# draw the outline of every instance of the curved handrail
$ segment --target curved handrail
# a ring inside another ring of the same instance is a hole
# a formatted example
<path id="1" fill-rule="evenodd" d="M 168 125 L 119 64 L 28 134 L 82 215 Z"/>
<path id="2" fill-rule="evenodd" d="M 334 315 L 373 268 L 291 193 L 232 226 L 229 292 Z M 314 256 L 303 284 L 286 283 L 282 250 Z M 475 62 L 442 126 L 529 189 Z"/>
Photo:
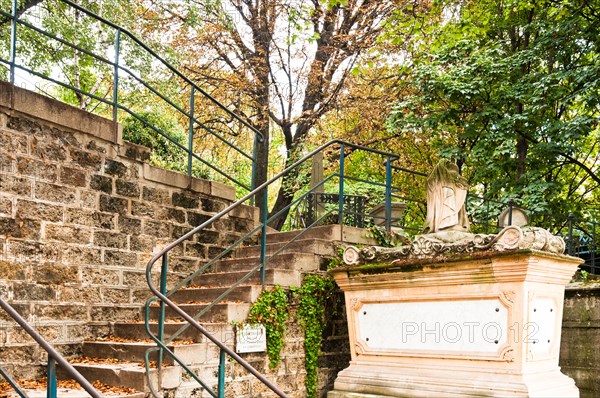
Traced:
<path id="1" fill-rule="evenodd" d="M 343 149 L 347 147 L 358 149 L 385 156 L 390 160 L 396 160 L 397 155 L 340 140 L 332 140 L 315 149 L 244 196 L 226 208 L 165 247 L 159 252 L 154 254 L 147 264 L 146 271 L 146 276 L 149 287 L 155 297 L 149 300 L 147 307 L 147 313 L 150 300 L 159 300 L 188 322 L 187 328 L 190 325 L 204 335 L 243 367 L 255 376 L 280 397 L 288 397 L 283 392 L 265 378 L 242 358 L 225 345 L 208 333 L 196 320 L 199 315 L 192 317 L 167 297 L 184 283 L 188 282 L 191 277 L 187 278 L 168 293 L 159 290 L 152 279 L 153 268 L 155 263 L 161 258 L 165 258 L 171 250 L 194 235 L 223 217 L 250 199 L 258 193 L 264 190 L 288 173 L 297 168 L 318 153 L 334 145 L 339 145 Z M 152 350 L 163 350 L 175 358 L 161 339 L 151 333 L 147 325 L 147 332 L 159 347 Z M 243 281 L 253 275 L 263 263 L 261 263 L 242 278 Z M 248 234 L 252 234 L 265 227 L 269 220 L 264 219 L 262 224 Z M 232 290 L 232 286 L 211 304 L 212 305 L 224 298 L 227 293 Z M 201 270 L 207 268 L 215 259 L 202 266 Z M 234 245 L 243 241 L 246 237 L 242 237 Z M 260 246 L 266 245 L 264 239 Z M 272 218 L 278 217 L 279 213 L 271 217 Z M 228 248 L 225 253 L 234 249 Z M 223 254 L 216 257 L 221 258 Z M 205 308 L 204 313 L 209 309 Z"/>
<path id="2" fill-rule="evenodd" d="M 48 354 L 49 358 L 55 361 L 74 379 L 82 386 L 84 390 L 94 398 L 103 398 L 103 395 L 98 392 L 91 384 L 88 380 L 83 377 L 61 354 L 55 349 L 11 306 L 4 300 L 0 296 L 0 307 L 6 311 Z M 48 378 L 48 383 L 50 383 L 50 378 Z"/>

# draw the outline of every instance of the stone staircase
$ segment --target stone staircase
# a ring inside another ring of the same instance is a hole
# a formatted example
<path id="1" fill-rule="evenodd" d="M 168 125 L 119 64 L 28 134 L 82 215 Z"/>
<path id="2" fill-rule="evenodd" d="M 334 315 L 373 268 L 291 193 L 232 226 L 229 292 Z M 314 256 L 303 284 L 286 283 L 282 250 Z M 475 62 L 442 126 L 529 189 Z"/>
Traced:
<path id="1" fill-rule="evenodd" d="M 140 392 L 120 397 L 135 398 L 148 396 L 150 391 L 143 362 L 145 350 L 156 345 L 147 336 L 144 322 L 138 321 L 112 323 L 108 336 L 94 341 L 87 341 L 82 344 L 81 357 L 73 360 L 73 365 L 89 380 L 99 380 L 106 384 L 131 388 Z M 295 238 L 299 237 L 269 261 L 265 273 L 265 287 L 279 286 L 299 286 L 306 273 L 325 271 L 329 260 L 337 255 L 337 248 L 343 244 L 374 244 L 373 239 L 365 237 L 365 230 L 337 225 L 328 225 L 304 231 L 268 233 L 267 258 Z M 260 257 L 260 246 L 247 246 L 236 250 L 231 258 L 220 260 L 206 273 L 194 279 L 189 286 L 174 293 L 171 297 L 182 309 L 191 314 L 197 313 L 258 264 Z M 203 326 L 223 342 L 233 348 L 235 341 L 234 322 L 244 322 L 252 303 L 258 296 L 261 290 L 260 272 L 256 273 L 241 286 L 237 287 L 220 303 L 211 308 L 200 320 Z M 175 339 L 168 347 L 209 385 L 216 386 L 219 357 L 219 349 L 191 326 Z M 171 390 L 165 397 L 201 397 L 208 396 L 193 379 L 186 375 L 170 356 L 165 354 L 163 358 L 164 365 L 160 385 L 162 391 Z M 184 324 L 167 306 L 165 329 L 165 337 L 169 337 Z M 158 385 L 159 379 L 157 369 L 151 369 L 150 379 L 154 386 Z M 159 306 L 151 307 L 150 320 L 158 319 Z M 151 331 L 156 332 L 158 326 L 156 320 L 150 324 Z M 140 308 L 142 318 L 145 310 Z"/>

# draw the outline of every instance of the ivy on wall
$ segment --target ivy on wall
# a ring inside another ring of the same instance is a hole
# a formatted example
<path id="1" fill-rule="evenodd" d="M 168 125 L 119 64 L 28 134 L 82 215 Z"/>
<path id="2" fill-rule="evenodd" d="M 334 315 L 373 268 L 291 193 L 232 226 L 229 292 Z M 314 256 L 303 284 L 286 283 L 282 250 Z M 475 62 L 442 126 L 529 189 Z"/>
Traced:
<path id="1" fill-rule="evenodd" d="M 304 341 L 306 378 L 305 385 L 307 398 L 316 398 L 318 385 L 318 361 L 323 335 L 323 331 L 326 324 L 325 313 L 325 304 L 332 295 L 335 287 L 335 283 L 330 275 L 323 276 L 315 274 L 309 274 L 304 279 L 301 287 L 293 289 L 293 295 L 298 304 L 297 317 L 303 329 L 305 337 Z"/>
<path id="2" fill-rule="evenodd" d="M 277 367 L 281 359 L 281 351 L 284 342 L 285 324 L 289 316 L 288 305 L 293 304 L 297 305 L 296 317 L 301 326 L 304 333 L 305 366 L 306 374 L 306 398 L 316 398 L 318 386 L 318 363 L 324 328 L 326 324 L 326 303 L 333 295 L 335 284 L 330 275 L 308 274 L 300 287 L 291 287 L 289 296 L 281 286 L 276 286 L 272 289 L 263 291 L 251 308 L 246 323 L 251 324 L 263 324 L 266 330 L 267 338 L 267 352 L 269 360 L 269 367 L 273 369 Z"/>
<path id="3" fill-rule="evenodd" d="M 272 370 L 277 367 L 280 361 L 283 342 L 283 337 L 285 330 L 285 323 L 289 317 L 288 306 L 288 299 L 286 291 L 280 286 L 276 286 L 272 289 L 263 291 L 252 306 L 247 317 L 246 323 L 251 324 L 261 324 L 265 327 L 267 339 L 267 350 L 269 361 L 269 366 Z"/>

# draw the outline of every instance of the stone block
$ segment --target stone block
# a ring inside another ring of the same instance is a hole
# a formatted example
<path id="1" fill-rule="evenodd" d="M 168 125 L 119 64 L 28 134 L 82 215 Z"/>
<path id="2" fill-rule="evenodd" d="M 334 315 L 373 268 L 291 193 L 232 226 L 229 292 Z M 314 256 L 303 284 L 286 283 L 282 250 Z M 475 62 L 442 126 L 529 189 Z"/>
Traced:
<path id="1" fill-rule="evenodd" d="M 94 331 L 90 330 L 91 328 L 86 324 L 76 324 L 72 325 L 65 325 L 66 337 L 67 341 L 77 342 L 89 339 L 96 337 Z"/>
<path id="2" fill-rule="evenodd" d="M 148 289 L 148 287 L 146 279 L 145 274 L 142 270 L 136 271 L 123 271 L 123 285 L 132 288 L 143 288 Z"/>
<path id="3" fill-rule="evenodd" d="M 14 310 L 18 313 L 29 322 L 31 322 L 33 313 L 32 312 L 31 304 L 29 303 L 24 304 L 20 303 L 10 303 Z M 0 321 L 9 322 L 15 322 L 9 314 L 4 311 L 0 311 Z M 0 358 L 4 358 L 1 356 L 0 354 Z"/>
<path id="4" fill-rule="evenodd" d="M 55 288 L 51 286 L 34 283 L 19 283 L 21 282 L 13 284 L 13 299 L 19 301 L 51 301 L 56 299 L 56 293 Z"/>
<path id="5" fill-rule="evenodd" d="M 0 236 L 16 238 L 31 239 L 39 239 L 41 226 L 41 222 L 37 220 L 25 219 L 19 219 L 0 217 Z"/>
<path id="6" fill-rule="evenodd" d="M 95 230 L 94 233 L 94 243 L 96 246 L 112 248 L 121 249 L 128 249 L 128 239 L 127 235 L 110 231 L 105 231 Z"/>
<path id="7" fill-rule="evenodd" d="M 168 190 L 154 187 L 144 186 L 142 196 L 143 200 L 149 201 L 163 205 L 167 205 L 171 202 L 170 198 L 170 194 Z"/>
<path id="8" fill-rule="evenodd" d="M 198 197 L 194 196 L 184 193 L 178 192 L 174 192 L 172 196 L 172 203 L 174 206 L 186 208 L 194 209 L 198 207 L 200 202 Z"/>
<path id="9" fill-rule="evenodd" d="M 154 217 L 156 209 L 154 205 L 145 202 L 131 201 L 131 215 L 138 217 Z"/>
<path id="10" fill-rule="evenodd" d="M 58 222 L 63 221 L 63 217 L 64 211 L 62 206 L 53 205 L 27 200 L 17 200 L 17 206 L 16 217 L 20 219 L 26 218 L 27 219 L 37 219 L 45 221 Z"/>
<path id="11" fill-rule="evenodd" d="M 83 168 L 90 169 L 94 171 L 99 172 L 102 166 L 103 158 L 100 154 L 86 151 L 74 148 L 70 148 L 70 156 L 72 161 Z"/>
<path id="12" fill-rule="evenodd" d="M 24 133 L 30 135 L 42 134 L 42 126 L 37 122 L 31 119 L 19 116 L 9 116 L 7 122 L 7 128 Z"/>
<path id="13" fill-rule="evenodd" d="M 13 163 L 15 159 L 14 155 L 4 154 L 6 153 L 0 153 L 0 172 L 12 174 L 13 172 Z M 1 178 L 0 181 L 1 183 Z"/>
<path id="14" fill-rule="evenodd" d="M 55 244 L 47 244 L 34 241 L 30 241 L 10 240 L 6 251 L 7 257 L 12 258 L 17 262 L 40 263 L 56 263 L 62 261 L 62 252 L 61 247 Z"/>
<path id="15" fill-rule="evenodd" d="M 116 187 L 116 193 L 119 195 L 134 198 L 139 198 L 140 194 L 140 188 L 138 183 L 126 181 L 121 179 L 117 179 L 115 183 Z"/>
<path id="16" fill-rule="evenodd" d="M 79 283 L 78 267 L 73 266 L 41 265 L 43 266 L 34 267 L 33 270 L 32 280 L 44 285 L 51 285 L 55 286 L 67 283 Z"/>
<path id="17" fill-rule="evenodd" d="M 36 357 L 36 347 L 32 345 L 27 346 L 12 346 L 0 347 L 0 358 L 2 358 L 2 363 L 19 364 L 23 364 L 30 363 L 32 359 Z M 19 377 L 13 374 L 14 377 Z"/>
<path id="18" fill-rule="evenodd" d="M 0 174 L 0 189 L 3 193 L 16 195 L 26 197 L 30 197 L 32 193 L 32 180 L 27 178 L 20 177 L 16 177 L 8 175 Z"/>
<path id="19" fill-rule="evenodd" d="M 113 179 L 109 177 L 102 175 L 95 174 L 91 176 L 90 181 L 90 188 L 94 190 L 103 192 L 109 194 L 113 193 Z"/>
<path id="20" fill-rule="evenodd" d="M 139 320 L 141 319 L 139 307 L 138 305 L 133 305 L 127 306 L 122 304 L 118 306 L 106 305 L 95 305 L 91 307 L 90 312 L 91 319 L 101 319 L 112 322 L 119 321 Z"/>
<path id="21" fill-rule="evenodd" d="M 53 304 L 49 305 L 44 303 L 45 304 L 33 304 L 33 310 L 39 320 L 54 320 L 77 321 L 84 321 L 89 320 L 87 305 L 76 305 L 72 303 L 66 304 Z"/>
<path id="22" fill-rule="evenodd" d="M 208 249 L 208 258 L 214 258 L 221 254 L 221 253 L 225 251 L 226 248 L 218 246 L 210 246 Z"/>
<path id="23" fill-rule="evenodd" d="M 31 138 L 31 154 L 34 156 L 47 161 L 61 162 L 67 160 L 67 151 L 64 144 L 56 140 L 50 140 L 43 136 L 40 137 L 36 136 Z"/>
<path id="24" fill-rule="evenodd" d="M 56 166 L 30 157 L 18 157 L 16 161 L 16 167 L 17 173 L 26 176 L 32 177 L 36 180 L 41 180 L 51 182 L 57 181 L 58 175 L 58 171 Z"/>
<path id="25" fill-rule="evenodd" d="M 156 237 L 166 237 L 170 236 L 169 233 L 169 224 L 159 221 L 148 220 L 144 220 L 143 224 L 143 228 L 142 230 L 144 235 L 150 235 Z"/>
<path id="26" fill-rule="evenodd" d="M 186 215 L 185 211 L 178 209 L 163 207 L 156 210 L 156 218 L 162 220 L 170 221 L 175 222 L 179 224 L 184 224 L 186 219 Z"/>
<path id="27" fill-rule="evenodd" d="M 77 226 L 67 226 L 63 225 L 47 224 L 45 228 L 45 236 L 47 240 L 52 240 L 70 243 L 74 243 L 85 244 L 90 242 L 91 236 L 91 232 L 88 228 Z"/>
<path id="28" fill-rule="evenodd" d="M 142 221 L 139 219 L 126 217 L 124 216 L 118 216 L 118 228 L 120 232 L 127 234 L 140 234 L 142 227 Z M 132 206 L 133 208 L 133 203 Z"/>
<path id="29" fill-rule="evenodd" d="M 80 195 L 78 206 L 93 209 L 97 209 L 99 206 L 99 195 L 96 191 L 81 190 L 79 195 Z"/>
<path id="30" fill-rule="evenodd" d="M 201 230 L 196 234 L 198 242 L 206 244 L 219 243 L 220 241 L 221 237 L 220 233 L 216 231 L 206 230 Z"/>
<path id="31" fill-rule="evenodd" d="M 126 215 L 129 210 L 129 202 L 127 199 L 112 197 L 105 194 L 100 194 L 99 207 L 100 211 L 119 214 L 120 215 Z"/>
<path id="32" fill-rule="evenodd" d="M 65 185 L 79 187 L 85 187 L 87 184 L 86 178 L 86 174 L 83 170 L 72 167 L 64 166 L 60 166 L 60 182 Z"/>
<path id="33" fill-rule="evenodd" d="M 126 251 L 112 250 L 104 250 L 104 264 L 111 266 L 137 267 L 137 255 L 134 253 Z"/>
<path id="34" fill-rule="evenodd" d="M 0 260 L 0 279 L 13 282 L 19 280 L 26 280 L 26 267 L 24 264 L 17 262 Z M 8 282 L 4 285 L 8 287 Z"/>
<path id="35" fill-rule="evenodd" d="M 123 142 L 123 146 L 119 147 L 121 155 L 130 159 L 142 162 L 146 162 L 150 160 L 150 156 L 151 150 L 148 148 L 143 146 L 128 142 Z"/>
<path id="36" fill-rule="evenodd" d="M 26 136 L 17 134 L 11 133 L 7 131 L 0 131 L 0 148 L 10 149 L 10 152 L 17 154 L 27 154 L 27 140 Z"/>
<path id="37" fill-rule="evenodd" d="M 0 214 L 7 215 L 7 216 L 12 214 L 12 201 L 9 199 L 4 197 L 0 197 Z"/>
<path id="38" fill-rule="evenodd" d="M 74 264 L 78 265 L 81 264 L 90 265 L 97 264 L 101 264 L 101 249 L 97 248 L 84 247 L 78 246 L 68 246 L 63 249 L 62 254 L 62 262 L 65 264 Z"/>
<path id="39" fill-rule="evenodd" d="M 124 163 L 110 159 L 106 159 L 104 166 L 104 173 L 112 176 L 119 177 L 124 177 L 128 175 L 128 167 Z"/>
<path id="40" fill-rule="evenodd" d="M 34 181 L 34 195 L 36 199 L 40 199 L 46 201 L 60 203 L 71 204 L 75 203 L 76 195 L 76 191 L 75 189 L 59 185 L 47 183 L 39 181 Z"/>
<path id="41" fill-rule="evenodd" d="M 84 267 L 81 272 L 82 276 L 82 283 L 87 284 L 101 286 L 121 286 L 121 271 L 115 270 L 96 268 Z"/>
<path id="42" fill-rule="evenodd" d="M 130 250 L 135 252 L 139 252 L 152 253 L 156 246 L 157 246 L 157 242 L 155 237 L 147 235 L 138 235 L 132 234 L 130 237 Z"/>
<path id="43" fill-rule="evenodd" d="M 195 227 L 200 225 L 209 220 L 211 216 L 204 214 L 199 213 L 190 211 L 187 211 L 186 214 L 187 222 L 190 226 Z"/>
<path id="44" fill-rule="evenodd" d="M 100 291 L 101 287 L 97 286 L 85 286 L 78 285 L 74 286 L 61 286 L 57 287 L 57 296 L 58 300 L 63 302 L 80 303 L 97 303 L 101 302 L 101 296 Z"/>
<path id="45" fill-rule="evenodd" d="M 116 228 L 116 216 L 112 213 L 106 213 L 84 208 L 65 208 L 65 223 L 70 224 L 77 224 L 85 226 L 93 227 L 112 230 Z"/>
<path id="46" fill-rule="evenodd" d="M 206 245 L 197 243 L 189 242 L 184 242 L 184 252 L 185 256 L 196 257 L 201 259 L 206 258 L 207 250 L 207 249 Z"/>
<path id="47" fill-rule="evenodd" d="M 201 201 L 201 206 L 202 210 L 207 211 L 205 212 L 215 213 L 219 212 L 223 210 L 227 207 L 227 205 L 224 201 L 217 200 L 210 198 L 202 198 Z"/>
<path id="48" fill-rule="evenodd" d="M 131 299 L 130 288 L 101 288 L 102 303 L 122 304 L 126 304 L 130 303 Z"/>
<path id="49" fill-rule="evenodd" d="M 186 227 L 174 225 L 173 227 L 172 225 L 170 237 L 174 240 L 179 238 L 191 231 L 193 229 L 190 227 Z M 196 240 L 195 239 L 195 235 L 193 235 L 187 240 L 192 241 Z"/>

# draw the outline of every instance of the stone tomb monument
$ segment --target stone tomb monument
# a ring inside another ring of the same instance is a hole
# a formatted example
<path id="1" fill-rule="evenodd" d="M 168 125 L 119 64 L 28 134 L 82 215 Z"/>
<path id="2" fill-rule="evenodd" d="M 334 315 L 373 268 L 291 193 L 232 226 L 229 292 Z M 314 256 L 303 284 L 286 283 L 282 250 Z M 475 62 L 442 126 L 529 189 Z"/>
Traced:
<path id="1" fill-rule="evenodd" d="M 442 161 L 428 179 L 428 204 L 427 225 L 430 232 L 416 237 L 410 244 L 394 248 L 367 247 L 360 249 L 348 247 L 343 255 L 347 265 L 331 271 L 345 295 L 352 359 L 349 367 L 339 373 L 329 398 L 424 397 L 579 397 L 579 392 L 572 379 L 561 373 L 558 365 L 564 290 L 581 260 L 564 255 L 564 241 L 541 228 L 510 226 L 493 235 L 470 234 L 464 203 L 467 186 L 455 165 Z"/>

